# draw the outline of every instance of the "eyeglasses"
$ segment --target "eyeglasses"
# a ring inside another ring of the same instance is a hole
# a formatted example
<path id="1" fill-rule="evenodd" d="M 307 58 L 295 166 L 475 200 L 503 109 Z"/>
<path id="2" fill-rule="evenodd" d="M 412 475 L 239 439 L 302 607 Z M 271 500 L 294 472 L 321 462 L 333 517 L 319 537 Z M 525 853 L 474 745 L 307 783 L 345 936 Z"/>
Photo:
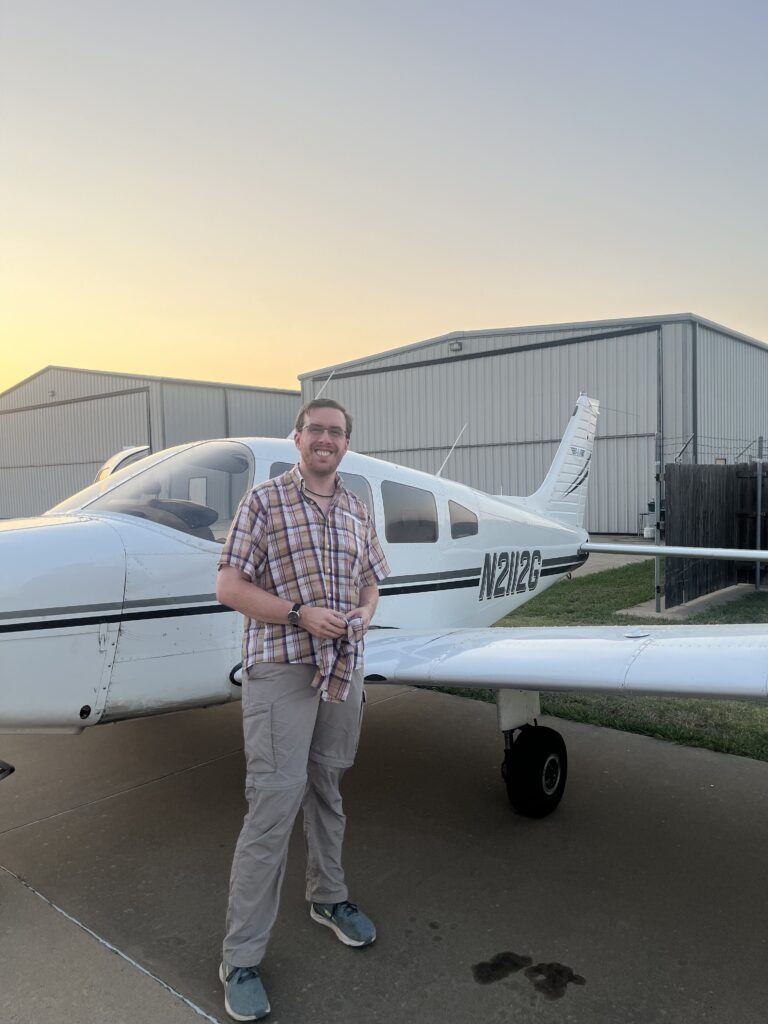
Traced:
<path id="1" fill-rule="evenodd" d="M 312 437 L 319 438 L 323 436 L 326 431 L 333 439 L 340 440 L 348 436 L 344 429 L 337 427 L 326 428 L 318 424 L 310 424 L 300 428 L 309 432 Z"/>

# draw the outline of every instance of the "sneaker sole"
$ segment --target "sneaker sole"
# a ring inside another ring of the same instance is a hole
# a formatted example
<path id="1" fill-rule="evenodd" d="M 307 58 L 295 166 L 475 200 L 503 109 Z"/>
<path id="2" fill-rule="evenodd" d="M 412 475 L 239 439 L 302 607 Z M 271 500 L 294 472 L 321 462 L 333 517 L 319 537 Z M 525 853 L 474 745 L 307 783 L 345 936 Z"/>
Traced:
<path id="1" fill-rule="evenodd" d="M 310 918 L 320 924 L 330 928 L 341 942 L 348 946 L 358 948 L 364 947 L 372 944 L 376 938 L 376 933 L 368 940 L 354 940 L 350 938 L 330 919 L 320 916 L 314 909 L 310 904 Z"/>
<path id="2" fill-rule="evenodd" d="M 264 1013 L 257 1015 L 250 1015 L 246 1016 L 239 1014 L 232 1010 L 228 1001 L 226 993 L 226 976 L 224 972 L 224 966 L 222 962 L 219 969 L 219 978 L 225 990 L 224 998 L 225 1008 L 227 1013 L 232 1019 L 242 1022 L 249 1022 L 262 1019 L 270 1013 L 271 1007 L 269 1002 Z"/>

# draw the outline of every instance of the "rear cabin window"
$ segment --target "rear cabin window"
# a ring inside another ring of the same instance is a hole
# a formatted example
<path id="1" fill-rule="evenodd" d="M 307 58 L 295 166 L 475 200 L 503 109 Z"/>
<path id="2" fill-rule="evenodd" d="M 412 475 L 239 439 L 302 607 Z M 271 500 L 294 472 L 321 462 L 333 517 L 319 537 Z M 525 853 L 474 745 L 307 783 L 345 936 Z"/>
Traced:
<path id="1" fill-rule="evenodd" d="M 385 536 L 388 543 L 435 543 L 438 538 L 437 508 L 434 496 L 431 492 L 419 488 L 390 481 L 382 481 L 382 492 L 385 520 Z"/>
<path id="2" fill-rule="evenodd" d="M 451 529 L 451 538 L 458 539 L 476 535 L 478 532 L 478 520 L 477 515 L 457 502 L 449 500 L 449 510 Z"/>
<path id="3" fill-rule="evenodd" d="M 375 521 L 374 505 L 371 488 L 366 478 L 356 474 L 341 472 L 339 474 L 345 487 L 363 501 L 370 513 L 372 521 Z M 270 479 L 280 475 L 293 468 L 296 463 L 274 462 L 270 468 Z"/>

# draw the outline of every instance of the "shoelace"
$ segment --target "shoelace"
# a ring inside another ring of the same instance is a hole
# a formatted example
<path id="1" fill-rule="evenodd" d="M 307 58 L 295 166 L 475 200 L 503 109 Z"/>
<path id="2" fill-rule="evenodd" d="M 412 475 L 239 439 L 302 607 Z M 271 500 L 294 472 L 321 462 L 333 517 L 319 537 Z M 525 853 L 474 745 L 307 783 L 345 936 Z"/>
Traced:
<path id="1" fill-rule="evenodd" d="M 317 904 L 315 905 L 322 908 L 321 913 L 325 916 L 332 918 L 338 916 L 349 916 L 358 911 L 357 905 L 347 901 L 344 901 L 333 904 Z"/>
<path id="2" fill-rule="evenodd" d="M 236 980 L 236 984 L 240 984 L 259 977 L 259 973 L 257 968 L 243 968 L 233 967 L 227 975 L 227 982 L 230 983 L 237 972 L 239 971 L 240 973 Z"/>
<path id="3" fill-rule="evenodd" d="M 341 914 L 344 916 L 349 916 L 359 910 L 356 905 L 348 901 L 343 901 L 343 902 L 336 904 L 332 914 L 337 915 Z"/>

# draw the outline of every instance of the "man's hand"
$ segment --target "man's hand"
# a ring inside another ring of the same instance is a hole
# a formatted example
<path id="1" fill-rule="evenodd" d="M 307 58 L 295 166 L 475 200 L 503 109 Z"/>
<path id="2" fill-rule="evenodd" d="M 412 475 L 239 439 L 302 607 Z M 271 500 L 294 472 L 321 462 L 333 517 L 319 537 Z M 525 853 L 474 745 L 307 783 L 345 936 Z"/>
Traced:
<path id="1" fill-rule="evenodd" d="M 372 617 L 372 612 L 370 608 L 366 606 L 361 606 L 343 614 L 346 621 L 348 621 L 356 617 L 362 620 L 362 630 L 364 636 L 369 628 Z"/>
<path id="2" fill-rule="evenodd" d="M 302 605 L 300 613 L 300 626 L 312 635 L 321 639 L 335 639 L 347 635 L 347 619 L 342 613 L 321 607 Z"/>

